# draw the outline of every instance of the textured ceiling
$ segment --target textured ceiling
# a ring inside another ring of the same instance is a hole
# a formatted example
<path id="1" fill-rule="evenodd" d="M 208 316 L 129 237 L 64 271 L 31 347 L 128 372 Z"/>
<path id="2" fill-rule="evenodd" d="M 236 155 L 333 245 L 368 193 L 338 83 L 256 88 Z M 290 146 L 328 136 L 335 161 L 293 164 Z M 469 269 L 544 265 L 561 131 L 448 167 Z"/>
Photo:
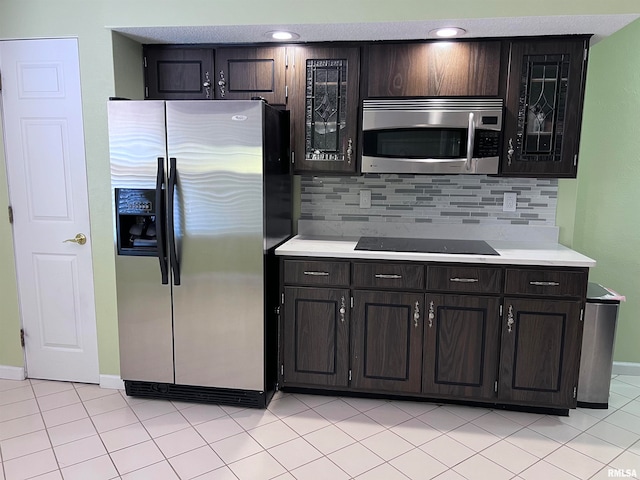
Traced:
<path id="1" fill-rule="evenodd" d="M 132 27 L 112 27 L 112 29 L 143 43 L 165 43 L 178 44 L 201 43 L 259 43 L 273 41 L 264 35 L 268 31 L 284 29 L 299 34 L 298 42 L 390 40 L 426 39 L 429 31 L 444 26 L 457 26 L 463 28 L 468 32 L 463 38 L 554 35 L 567 34 L 593 34 L 591 45 L 610 35 L 640 17 L 640 14 L 617 14 L 611 15 L 554 16 L 471 19 L 432 20 L 422 21 L 374 23 L 293 24 L 198 26 Z"/>

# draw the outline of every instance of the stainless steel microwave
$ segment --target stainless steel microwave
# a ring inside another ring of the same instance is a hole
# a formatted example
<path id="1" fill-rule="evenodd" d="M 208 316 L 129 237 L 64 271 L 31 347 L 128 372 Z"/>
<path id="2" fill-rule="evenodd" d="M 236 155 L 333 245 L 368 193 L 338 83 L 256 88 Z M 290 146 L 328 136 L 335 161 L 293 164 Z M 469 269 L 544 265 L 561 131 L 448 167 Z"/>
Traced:
<path id="1" fill-rule="evenodd" d="M 417 99 L 375 99 L 363 101 L 363 141 L 361 171 L 367 173 L 461 174 L 498 174 L 504 104 L 502 99 L 488 98 L 421 98 Z"/>

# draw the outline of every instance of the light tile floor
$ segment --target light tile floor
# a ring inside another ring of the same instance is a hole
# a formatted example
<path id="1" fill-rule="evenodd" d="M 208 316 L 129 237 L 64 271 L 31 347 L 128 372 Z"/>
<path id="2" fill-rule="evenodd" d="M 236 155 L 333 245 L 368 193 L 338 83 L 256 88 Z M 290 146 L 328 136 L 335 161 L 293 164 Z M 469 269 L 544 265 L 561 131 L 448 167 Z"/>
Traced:
<path id="1" fill-rule="evenodd" d="M 266 411 L 231 407 L 129 398 L 122 391 L 103 389 L 93 385 L 33 380 L 18 381 L 0 380 L 0 480 L 42 479 L 89 480 L 162 480 L 166 479 L 249 480 L 276 479 L 321 480 L 359 479 L 363 480 L 426 479 L 523 479 L 527 480 L 600 479 L 640 474 L 640 377 L 620 376 L 612 378 L 609 410 L 576 409 L 564 417 L 451 405 L 277 393 Z"/>

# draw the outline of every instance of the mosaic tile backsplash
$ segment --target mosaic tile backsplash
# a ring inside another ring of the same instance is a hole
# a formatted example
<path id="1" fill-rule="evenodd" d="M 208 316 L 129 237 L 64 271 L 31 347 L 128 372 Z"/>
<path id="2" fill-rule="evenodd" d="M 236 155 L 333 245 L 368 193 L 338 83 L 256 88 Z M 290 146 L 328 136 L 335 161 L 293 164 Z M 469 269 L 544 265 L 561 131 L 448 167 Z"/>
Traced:
<path id="1" fill-rule="evenodd" d="M 451 175 L 437 176 L 382 174 L 369 174 L 361 176 L 301 176 L 301 220 L 414 223 L 461 224 L 555 225 L 558 179 L 499 178 L 477 175 Z M 503 212 L 503 192 L 517 192 L 517 212 Z M 371 208 L 360 208 L 359 192 L 364 189 L 371 190 Z"/>

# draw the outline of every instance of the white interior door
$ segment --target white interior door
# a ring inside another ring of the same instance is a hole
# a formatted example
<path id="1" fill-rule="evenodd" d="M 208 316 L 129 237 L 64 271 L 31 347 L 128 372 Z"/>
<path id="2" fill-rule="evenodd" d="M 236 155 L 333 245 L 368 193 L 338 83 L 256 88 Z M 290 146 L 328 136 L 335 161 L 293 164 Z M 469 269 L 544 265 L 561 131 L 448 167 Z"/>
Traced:
<path id="1" fill-rule="evenodd" d="M 90 230 L 88 203 L 77 40 L 73 39 L 0 41 L 0 73 L 2 77 L 2 107 L 9 192 L 14 215 L 13 231 L 22 323 L 25 334 L 26 367 L 28 377 L 95 383 L 99 383 L 99 376 Z M 65 241 L 80 238 L 80 234 L 86 236 L 86 243 Z"/>

